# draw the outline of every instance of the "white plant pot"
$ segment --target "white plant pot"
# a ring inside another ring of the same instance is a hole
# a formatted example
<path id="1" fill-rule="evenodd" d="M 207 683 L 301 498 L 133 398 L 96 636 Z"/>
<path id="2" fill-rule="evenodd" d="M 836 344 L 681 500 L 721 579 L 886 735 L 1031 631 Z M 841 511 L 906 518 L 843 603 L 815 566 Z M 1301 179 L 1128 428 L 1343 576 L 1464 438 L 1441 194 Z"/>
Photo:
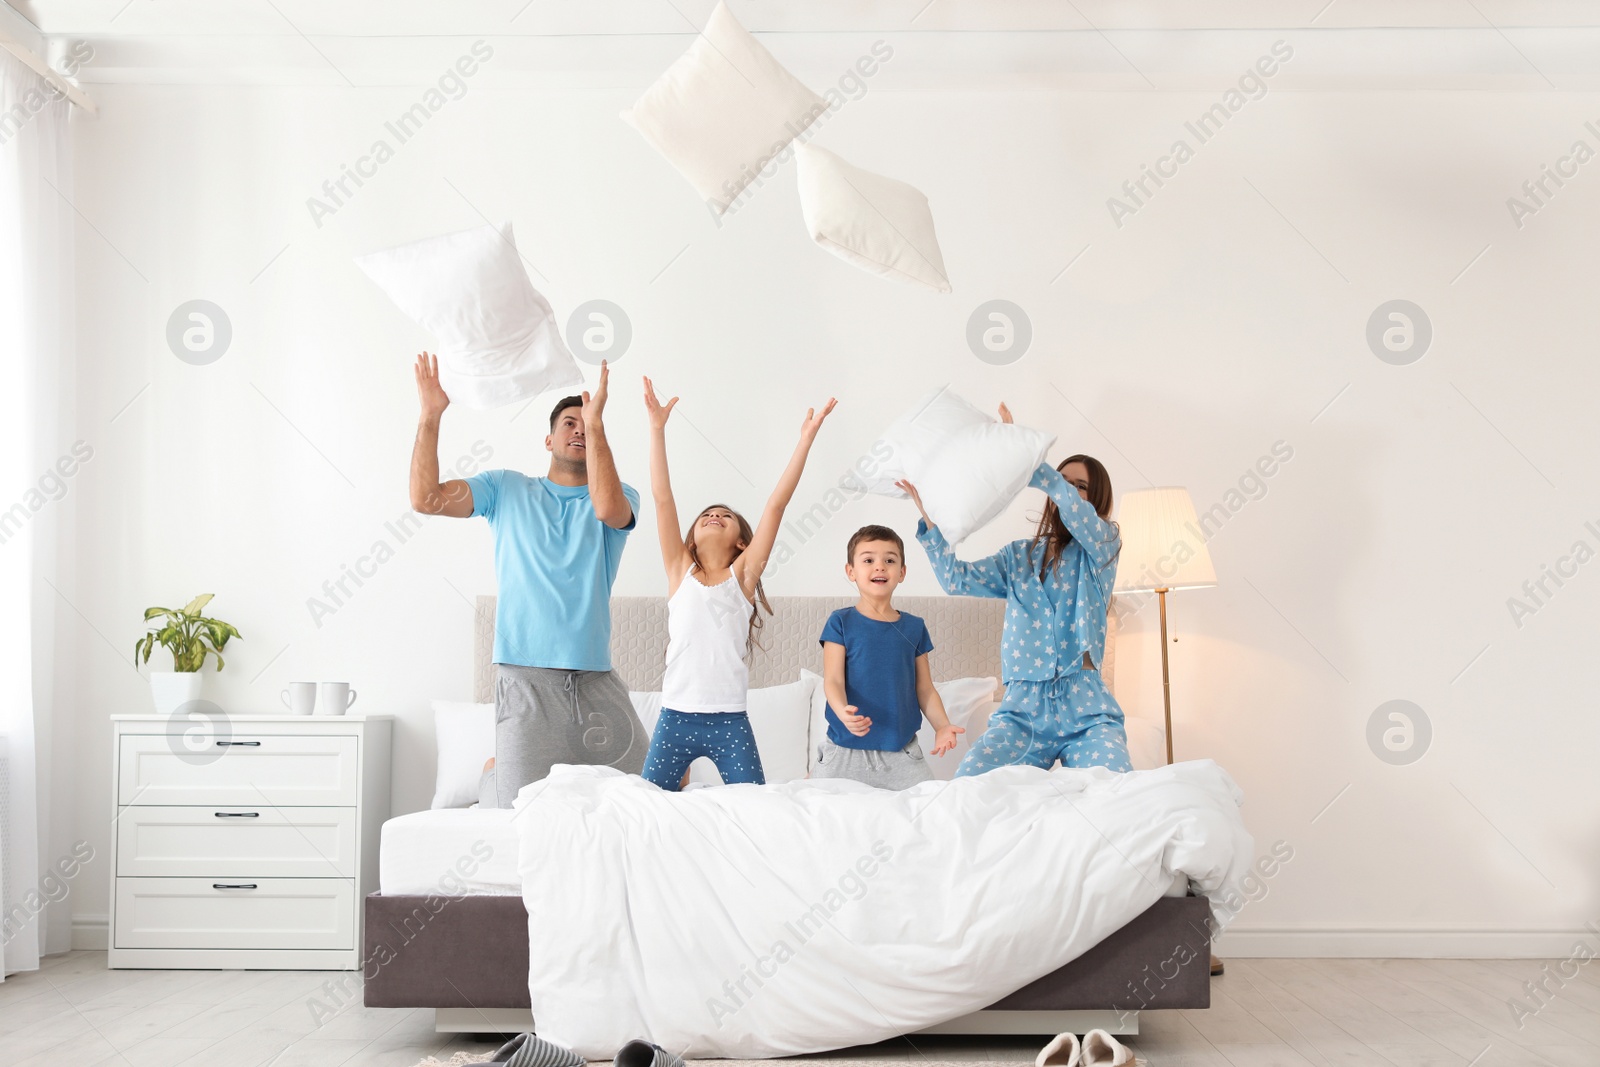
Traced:
<path id="1" fill-rule="evenodd" d="M 156 714 L 170 715 L 185 703 L 199 699 L 202 687 L 203 676 L 198 672 L 150 671 L 149 678 Z"/>

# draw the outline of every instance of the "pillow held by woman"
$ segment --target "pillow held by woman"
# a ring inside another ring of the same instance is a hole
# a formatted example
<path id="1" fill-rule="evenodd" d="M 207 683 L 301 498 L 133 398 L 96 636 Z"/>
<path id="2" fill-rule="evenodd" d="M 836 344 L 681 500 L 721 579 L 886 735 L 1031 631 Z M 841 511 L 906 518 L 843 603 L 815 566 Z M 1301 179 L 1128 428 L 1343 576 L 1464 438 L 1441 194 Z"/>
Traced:
<path id="1" fill-rule="evenodd" d="M 997 517 L 1027 484 L 1055 441 L 1054 436 L 1026 426 L 997 422 L 948 389 L 941 385 L 886 430 L 869 454 L 889 456 L 866 487 L 870 493 L 902 497 L 907 495 L 893 483 L 904 478 L 916 486 L 928 514 L 950 544 L 956 544 Z"/>

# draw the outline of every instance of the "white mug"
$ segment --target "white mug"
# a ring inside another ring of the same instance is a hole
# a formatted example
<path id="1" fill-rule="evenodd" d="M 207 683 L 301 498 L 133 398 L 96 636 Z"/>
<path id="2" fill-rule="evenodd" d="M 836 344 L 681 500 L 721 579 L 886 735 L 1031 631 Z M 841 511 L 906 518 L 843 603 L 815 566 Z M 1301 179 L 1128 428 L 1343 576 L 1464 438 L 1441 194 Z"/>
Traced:
<path id="1" fill-rule="evenodd" d="M 286 687 L 280 694 L 280 700 L 292 714 L 309 716 L 313 714 L 317 695 L 317 682 L 295 682 Z"/>
<path id="2" fill-rule="evenodd" d="M 356 700 L 357 692 L 344 682 L 321 682 L 318 687 L 319 692 L 318 699 L 320 714 L 334 716 L 344 715 L 348 709 Z"/>

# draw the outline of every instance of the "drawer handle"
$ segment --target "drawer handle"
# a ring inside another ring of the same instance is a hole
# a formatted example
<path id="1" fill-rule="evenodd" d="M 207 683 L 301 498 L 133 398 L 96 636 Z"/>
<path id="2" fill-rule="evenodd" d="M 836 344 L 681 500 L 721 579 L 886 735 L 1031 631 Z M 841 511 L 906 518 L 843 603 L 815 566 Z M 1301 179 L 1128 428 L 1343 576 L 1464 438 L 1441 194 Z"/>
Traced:
<path id="1" fill-rule="evenodd" d="M 259 817 L 260 812 L 219 812 L 214 813 L 215 817 L 224 818 L 254 818 Z"/>
<path id="2" fill-rule="evenodd" d="M 222 890 L 253 890 L 258 888 L 258 884 L 232 884 L 214 883 L 211 888 Z"/>
<path id="3" fill-rule="evenodd" d="M 261 741 L 217 741 L 215 746 L 222 747 L 236 746 L 245 747 L 260 747 Z"/>

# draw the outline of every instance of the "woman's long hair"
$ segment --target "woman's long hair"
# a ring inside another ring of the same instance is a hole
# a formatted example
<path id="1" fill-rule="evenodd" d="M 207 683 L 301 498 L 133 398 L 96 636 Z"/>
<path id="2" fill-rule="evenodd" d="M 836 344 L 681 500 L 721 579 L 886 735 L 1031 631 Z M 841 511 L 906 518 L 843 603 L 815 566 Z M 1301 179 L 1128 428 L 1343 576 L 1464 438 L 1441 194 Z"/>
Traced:
<path id="1" fill-rule="evenodd" d="M 1058 565 L 1065 548 L 1074 539 L 1061 518 L 1055 501 L 1049 501 L 1041 516 L 1029 548 L 1030 557 L 1038 546 L 1043 544 L 1044 552 L 1039 574 L 1042 582 L 1050 569 Z M 1083 463 L 1088 475 L 1087 501 L 1102 520 L 1108 520 L 1113 502 L 1113 491 L 1108 472 L 1101 462 L 1089 455 L 1077 454 L 1064 459 L 1055 469 L 1064 474 L 1066 467 L 1074 463 Z"/>
<path id="2" fill-rule="evenodd" d="M 714 504 L 703 509 L 691 524 L 685 538 L 685 548 L 692 562 L 691 572 L 704 569 L 698 557 L 695 532 L 701 519 L 711 510 L 725 510 L 734 516 L 738 524 L 738 543 L 730 562 L 738 558 L 753 539 L 753 529 L 742 515 L 726 505 Z M 756 634 L 764 625 L 759 608 L 755 608 L 751 613 L 745 653 L 747 657 L 756 644 Z M 755 587 L 756 602 L 760 607 L 764 607 L 769 615 L 773 612 L 759 577 Z"/>

